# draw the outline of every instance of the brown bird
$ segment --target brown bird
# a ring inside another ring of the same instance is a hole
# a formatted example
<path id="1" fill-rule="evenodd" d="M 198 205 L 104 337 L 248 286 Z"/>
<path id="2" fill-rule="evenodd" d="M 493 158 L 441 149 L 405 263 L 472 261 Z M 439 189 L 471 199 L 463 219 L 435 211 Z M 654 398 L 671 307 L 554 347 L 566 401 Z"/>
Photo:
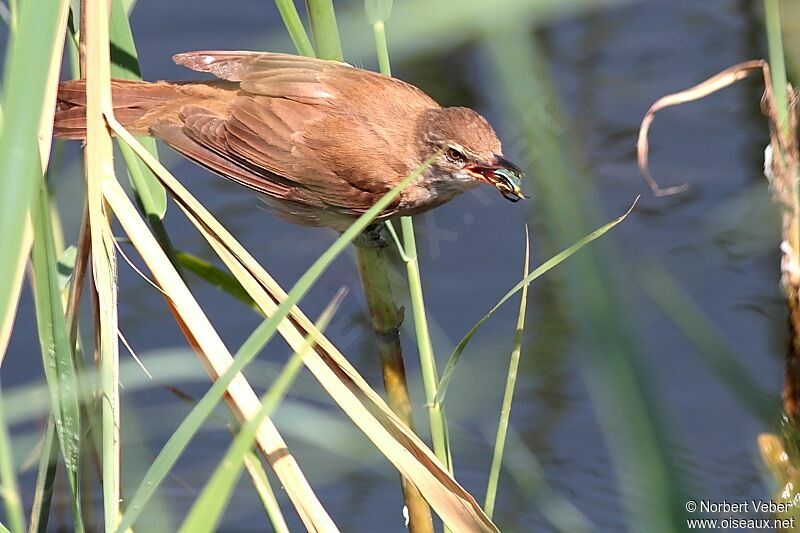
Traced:
<path id="1" fill-rule="evenodd" d="M 204 51 L 174 55 L 175 62 L 194 70 L 214 74 L 220 80 L 189 82 L 111 80 L 115 116 L 132 134 L 156 136 L 184 156 L 222 176 L 260 192 L 278 215 L 292 222 L 317 226 L 328 226 L 341 231 L 435 152 L 443 149 L 443 155 L 402 192 L 396 201 L 380 215 L 379 220 L 425 212 L 482 183 L 492 184 L 511 202 L 523 198 L 520 169 L 502 157 L 501 144 L 489 123 L 475 111 L 461 107 L 444 108 L 419 89 L 403 81 L 338 62 L 277 53 Z M 85 139 L 85 83 L 78 79 L 60 84 L 53 133 L 60 138 Z"/>

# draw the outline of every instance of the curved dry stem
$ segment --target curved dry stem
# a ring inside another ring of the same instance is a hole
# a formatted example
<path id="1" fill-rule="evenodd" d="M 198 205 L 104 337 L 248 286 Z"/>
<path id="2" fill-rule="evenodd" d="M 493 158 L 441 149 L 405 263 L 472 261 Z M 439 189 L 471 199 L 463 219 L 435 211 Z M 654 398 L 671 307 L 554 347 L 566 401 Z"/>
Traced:
<path id="1" fill-rule="evenodd" d="M 642 120 L 637 141 L 637 159 L 639 168 L 644 180 L 656 196 L 667 196 L 676 194 L 686 191 L 689 187 L 688 182 L 680 185 L 663 188 L 658 184 L 649 172 L 649 143 L 648 138 L 649 130 L 657 112 L 665 108 L 683 104 L 703 98 L 735 83 L 759 71 L 763 72 L 765 83 L 765 99 L 771 99 L 772 95 L 769 72 L 769 67 L 765 59 L 746 61 L 730 67 L 700 83 L 687 89 L 661 97 L 652 104 Z"/>

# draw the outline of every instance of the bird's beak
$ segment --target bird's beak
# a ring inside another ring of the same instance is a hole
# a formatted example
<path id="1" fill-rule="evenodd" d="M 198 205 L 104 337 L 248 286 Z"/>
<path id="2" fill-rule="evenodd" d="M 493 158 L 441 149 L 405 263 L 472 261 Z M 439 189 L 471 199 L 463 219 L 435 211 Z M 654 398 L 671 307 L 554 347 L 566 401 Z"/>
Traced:
<path id="1" fill-rule="evenodd" d="M 466 166 L 465 169 L 478 179 L 494 186 L 499 190 L 503 197 L 510 201 L 515 202 L 521 199 L 527 198 L 523 193 L 521 187 L 521 181 L 524 175 L 521 169 L 503 157 L 495 154 L 492 161 L 485 163 L 471 163 Z"/>

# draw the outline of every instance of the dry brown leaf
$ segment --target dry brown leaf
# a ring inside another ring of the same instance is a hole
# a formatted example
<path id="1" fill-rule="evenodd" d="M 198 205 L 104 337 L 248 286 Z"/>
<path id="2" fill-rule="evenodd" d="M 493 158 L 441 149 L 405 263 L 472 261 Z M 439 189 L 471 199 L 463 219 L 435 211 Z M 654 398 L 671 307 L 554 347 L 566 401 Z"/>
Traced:
<path id="1" fill-rule="evenodd" d="M 700 83 L 688 89 L 664 96 L 653 103 L 643 118 L 640 128 L 637 143 L 637 156 L 639 168 L 646 182 L 656 196 L 667 196 L 685 191 L 689 187 L 686 183 L 676 186 L 661 188 L 651 175 L 648 166 L 649 143 L 648 138 L 649 129 L 657 112 L 665 108 L 682 104 L 703 98 L 759 71 L 763 72 L 766 88 L 765 94 L 770 94 L 771 88 L 768 65 L 765 60 L 752 60 L 732 66 Z"/>

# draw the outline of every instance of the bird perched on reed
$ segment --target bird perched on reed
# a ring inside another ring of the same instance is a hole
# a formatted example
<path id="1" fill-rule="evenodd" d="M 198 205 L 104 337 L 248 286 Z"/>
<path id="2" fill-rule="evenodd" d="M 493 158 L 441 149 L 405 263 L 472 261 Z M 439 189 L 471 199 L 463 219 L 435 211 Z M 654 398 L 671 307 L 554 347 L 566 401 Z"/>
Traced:
<path id="1" fill-rule="evenodd" d="M 521 190 L 522 171 L 502 156 L 501 144 L 489 123 L 475 111 L 461 107 L 442 107 L 421 90 L 405 82 L 338 62 L 278 53 L 203 51 L 174 55 L 175 62 L 191 69 L 216 75 L 217 80 L 189 82 L 111 80 L 114 115 L 132 134 L 155 136 L 186 157 L 224 177 L 258 191 L 279 216 L 299 224 L 330 227 L 342 231 L 436 151 L 443 154 L 399 195 L 377 220 L 425 212 L 482 183 L 494 186 L 511 202 L 525 197 Z M 85 138 L 85 81 L 77 80 L 60 83 L 54 129 L 56 137 L 76 139 Z"/>

